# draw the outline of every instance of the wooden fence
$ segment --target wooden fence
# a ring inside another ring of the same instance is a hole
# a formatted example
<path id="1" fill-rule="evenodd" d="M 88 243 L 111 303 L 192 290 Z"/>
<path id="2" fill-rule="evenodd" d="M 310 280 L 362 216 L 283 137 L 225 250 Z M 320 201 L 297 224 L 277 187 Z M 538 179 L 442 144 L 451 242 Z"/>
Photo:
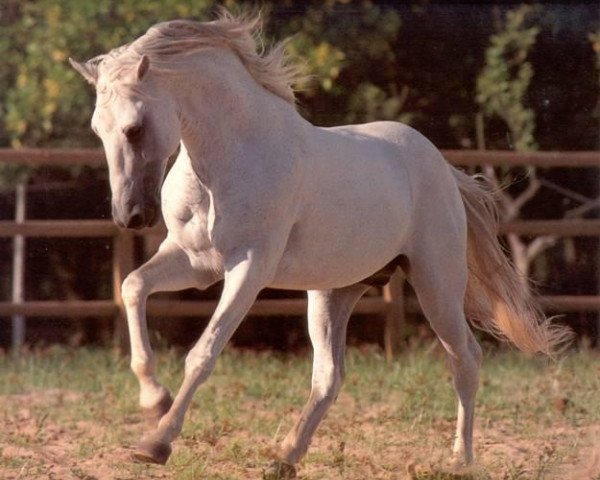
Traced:
<path id="1" fill-rule="evenodd" d="M 16 246 L 27 237 L 61 237 L 65 238 L 98 237 L 110 237 L 113 242 L 113 298 L 109 300 L 32 301 L 23 299 L 18 287 L 12 301 L 0 302 L 0 317 L 10 316 L 17 320 L 13 325 L 23 329 L 24 317 L 49 316 L 79 317 L 102 316 L 118 318 L 117 331 L 122 338 L 126 338 L 124 312 L 120 297 L 120 286 L 125 276 L 135 267 L 133 263 L 134 235 L 154 235 L 164 233 L 156 230 L 138 233 L 119 229 L 109 220 L 26 220 L 21 213 L 12 221 L 0 221 L 0 237 L 16 238 Z M 445 157 L 454 165 L 467 166 L 490 165 L 554 167 L 600 167 L 600 152 L 545 152 L 519 153 L 499 151 L 459 151 L 444 151 Z M 403 280 L 397 275 L 383 291 L 383 296 L 364 297 L 356 306 L 355 313 L 382 315 L 385 319 L 384 341 L 388 358 L 393 354 L 404 313 L 419 311 L 415 300 L 403 298 Z M 78 149 L 74 150 L 0 149 L 0 162 L 34 166 L 64 166 L 83 165 L 97 167 L 104 167 L 104 153 L 99 150 Z M 561 219 L 557 220 L 519 220 L 501 225 L 501 232 L 532 236 L 549 234 L 563 237 L 586 236 L 600 236 L 600 219 Z M 183 316 L 210 316 L 216 305 L 216 301 L 182 301 L 149 299 L 147 311 L 148 315 Z M 600 311 L 600 296 L 547 296 L 539 298 L 546 311 L 557 312 L 580 311 Z M 250 315 L 305 315 L 306 299 L 265 299 L 257 301 L 251 310 Z M 17 337 L 12 339 L 18 344 L 22 340 L 22 331 Z M 15 271 L 19 268 L 15 261 Z"/>

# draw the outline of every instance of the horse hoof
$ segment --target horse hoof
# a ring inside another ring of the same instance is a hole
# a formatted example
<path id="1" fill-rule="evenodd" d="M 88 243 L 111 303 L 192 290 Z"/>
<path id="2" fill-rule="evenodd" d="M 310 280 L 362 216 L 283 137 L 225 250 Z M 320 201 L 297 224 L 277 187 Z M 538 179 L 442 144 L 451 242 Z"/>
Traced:
<path id="1" fill-rule="evenodd" d="M 142 412 L 143 416 L 147 423 L 156 424 L 169 410 L 173 402 L 171 395 L 167 391 L 162 399 L 154 406 L 149 408 L 142 408 Z"/>
<path id="2" fill-rule="evenodd" d="M 143 438 L 136 447 L 132 455 L 135 460 L 146 463 L 151 463 L 163 465 L 166 463 L 172 451 L 170 444 L 155 440 L 151 438 Z"/>
<path id="3" fill-rule="evenodd" d="M 263 473 L 263 480 L 286 480 L 296 478 L 296 470 L 294 466 L 290 464 L 280 461 L 276 461 L 271 464 Z"/>

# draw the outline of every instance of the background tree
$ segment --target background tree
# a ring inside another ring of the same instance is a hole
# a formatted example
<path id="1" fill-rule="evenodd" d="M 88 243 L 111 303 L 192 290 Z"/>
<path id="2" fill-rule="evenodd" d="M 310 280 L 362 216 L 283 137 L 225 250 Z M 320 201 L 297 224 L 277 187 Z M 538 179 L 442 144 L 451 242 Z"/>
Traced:
<path id="1" fill-rule="evenodd" d="M 535 124 L 535 112 L 525 104 L 527 94 L 534 72 L 529 56 L 540 30 L 535 21 L 539 14 L 534 7 L 523 5 L 507 12 L 496 34 L 492 35 L 485 55 L 486 63 L 477 79 L 477 100 L 487 117 L 499 117 L 507 126 L 507 137 L 506 142 L 509 148 L 518 151 L 528 151 L 538 149 L 534 138 Z M 512 221 L 519 217 L 522 209 L 535 195 L 541 187 L 536 167 L 528 167 L 525 172 L 485 166 L 484 173 L 494 182 L 500 202 L 502 221 Z M 528 282 L 530 266 L 534 259 L 547 248 L 553 245 L 557 239 L 550 236 L 540 236 L 528 243 L 515 234 L 508 234 L 507 237 L 513 259 L 522 276 L 524 288 L 528 288 Z M 520 184 L 527 183 L 516 195 L 510 193 L 509 185 L 520 177 Z"/>

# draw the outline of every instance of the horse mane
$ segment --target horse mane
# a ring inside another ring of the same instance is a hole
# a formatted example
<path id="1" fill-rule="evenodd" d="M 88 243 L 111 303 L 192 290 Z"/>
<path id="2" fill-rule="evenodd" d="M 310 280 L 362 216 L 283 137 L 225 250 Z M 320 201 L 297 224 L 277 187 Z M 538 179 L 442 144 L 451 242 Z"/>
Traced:
<path id="1" fill-rule="evenodd" d="M 186 56 L 210 47 L 226 47 L 235 53 L 255 81 L 274 94 L 295 106 L 296 98 L 293 86 L 304 79 L 301 66 L 291 62 L 285 51 L 286 41 L 278 43 L 268 50 L 263 47 L 261 38 L 262 18 L 260 13 L 234 16 L 223 8 L 215 21 L 203 22 L 188 20 L 175 20 L 159 23 L 149 28 L 145 34 L 129 44 L 113 49 L 108 53 L 91 59 L 88 64 L 95 65 L 112 81 L 125 69 L 133 68 L 144 54 L 148 56 L 152 64 L 160 70 L 167 71 L 173 69 L 173 60 L 177 57 Z M 260 50 L 257 46 L 258 41 L 261 45 Z"/>

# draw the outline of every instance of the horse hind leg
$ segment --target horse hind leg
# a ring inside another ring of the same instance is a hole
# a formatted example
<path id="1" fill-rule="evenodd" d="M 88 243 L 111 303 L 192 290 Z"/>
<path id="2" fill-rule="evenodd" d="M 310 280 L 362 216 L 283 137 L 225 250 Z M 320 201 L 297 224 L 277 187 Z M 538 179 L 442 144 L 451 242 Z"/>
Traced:
<path id="1" fill-rule="evenodd" d="M 311 393 L 308 400 L 295 424 L 283 441 L 280 448 L 279 460 L 273 463 L 265 472 L 263 478 L 280 480 L 295 477 L 295 465 L 306 453 L 313 435 L 320 422 L 337 396 L 344 378 L 344 361 L 347 323 L 354 305 L 367 289 L 367 285 L 358 284 L 347 287 L 328 291 L 308 291 L 309 304 L 308 315 L 309 334 L 314 349 L 312 383 Z"/>
<path id="2" fill-rule="evenodd" d="M 457 465 L 473 463 L 473 447 L 472 442 L 475 398 L 479 382 L 479 370 L 482 352 L 467 323 L 464 312 L 464 298 L 467 284 L 468 272 L 464 249 L 457 240 L 455 251 L 448 251 L 448 243 L 443 254 L 435 255 L 436 248 L 423 249 L 423 254 L 412 258 L 409 279 L 418 297 L 422 310 L 445 349 L 448 355 L 458 400 L 458 415 L 455 440 L 453 448 L 454 458 Z"/>

